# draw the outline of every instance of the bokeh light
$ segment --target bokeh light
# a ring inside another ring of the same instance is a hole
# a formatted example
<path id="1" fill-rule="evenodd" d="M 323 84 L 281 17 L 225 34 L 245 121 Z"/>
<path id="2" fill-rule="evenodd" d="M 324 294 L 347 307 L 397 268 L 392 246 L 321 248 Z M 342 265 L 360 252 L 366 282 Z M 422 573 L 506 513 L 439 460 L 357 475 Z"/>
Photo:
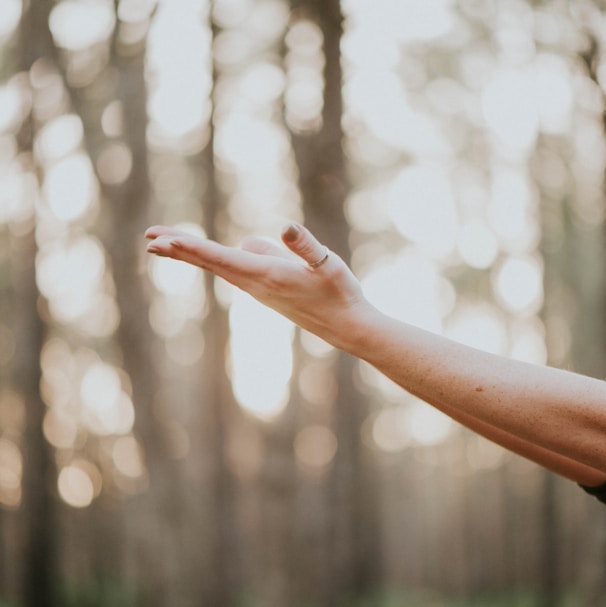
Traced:
<path id="1" fill-rule="evenodd" d="M 491 267 L 495 260 L 499 251 L 498 241 L 493 232 L 483 223 L 476 221 L 462 226 L 458 233 L 457 242 L 457 249 L 463 261 L 471 267 L 478 269 L 485 269 Z"/>
<path id="2" fill-rule="evenodd" d="M 295 437 L 294 446 L 295 453 L 298 463 L 302 466 L 304 470 L 314 473 L 322 472 L 330 465 L 337 451 L 338 445 L 337 438 L 328 426 L 318 425 L 313 425 L 302 428 Z"/>
<path id="3" fill-rule="evenodd" d="M 110 324 L 97 324 L 102 334 L 117 324 L 117 311 L 112 304 L 104 300 L 98 301 L 95 297 L 104 290 L 102 280 L 106 271 L 105 252 L 100 242 L 93 237 L 81 235 L 68 242 L 53 241 L 41 248 L 36 262 L 37 280 L 40 290 L 48 299 L 51 310 L 55 318 L 66 323 L 75 322 L 93 310 L 98 311 L 103 310 L 104 315 L 97 320 Z M 101 308 L 96 307 L 100 302 Z"/>
<path id="4" fill-rule="evenodd" d="M 45 175 L 43 189 L 46 201 L 50 209 L 58 220 L 66 222 L 71 222 L 79 219 L 86 213 L 96 200 L 97 196 L 97 185 L 89 157 L 81 153 L 77 153 L 66 157 L 49 167 Z"/>
<path id="5" fill-rule="evenodd" d="M 408 248 L 392 261 L 378 264 L 376 269 L 363 278 L 362 283 L 366 295 L 374 305 L 389 316 L 437 332 L 441 332 L 443 315 L 451 308 L 453 294 L 447 284 L 441 277 L 438 268 L 433 262 L 416 249 Z"/>
<path id="6" fill-rule="evenodd" d="M 80 396 L 82 400 L 82 411 L 83 421 L 90 431 L 100 435 L 119 434 L 126 434 L 131 431 L 134 423 L 134 409 L 130 396 L 122 390 L 120 374 L 116 368 L 106 363 L 96 362 L 87 369 L 82 378 L 80 386 Z"/>
<path id="7" fill-rule="evenodd" d="M 15 508 L 19 506 L 22 492 L 21 487 L 21 481 L 23 469 L 23 465 L 21 452 L 18 446 L 9 439 L 0 437 L 0 504 L 7 507 Z"/>
<path id="8" fill-rule="evenodd" d="M 2 10 L 0 13 L 0 39 L 9 36 L 14 31 L 18 24 L 22 13 L 22 0 L 4 0 Z"/>
<path id="9" fill-rule="evenodd" d="M 236 291 L 229 313 L 231 334 L 230 345 L 230 358 L 233 389 L 238 402 L 248 411 L 262 418 L 269 419 L 280 413 L 287 402 L 290 378 L 292 371 L 292 350 L 293 324 L 272 310 L 263 306 L 244 292 Z"/>
<path id="10" fill-rule="evenodd" d="M 324 57 L 322 52 L 323 36 L 318 26 L 307 20 L 300 20 L 290 27 L 285 40 L 288 50 L 286 61 L 287 85 L 284 98 L 287 124 L 296 132 L 318 129 L 321 125 L 322 121 L 323 97 L 324 83 L 323 79 Z"/>
<path id="11" fill-rule="evenodd" d="M 534 79 L 528 71 L 511 68 L 503 68 L 494 75 L 492 80 L 487 84 L 482 101 L 482 110 L 487 126 L 499 141 L 513 149 L 523 152 L 527 152 L 535 142 L 538 132 L 539 120 L 534 93 Z"/>
<path id="12" fill-rule="evenodd" d="M 0 86 L 0 132 L 7 132 L 17 126 L 24 112 L 24 103 L 23 92 L 17 81 L 13 81 Z"/>
<path id="13" fill-rule="evenodd" d="M 210 32 L 201 18 L 206 11 L 206 3 L 199 0 L 184 0 L 177 3 L 164 1 L 160 3 L 149 33 L 147 59 L 150 94 L 148 104 L 148 110 L 151 121 L 158 125 L 167 136 L 177 139 L 201 128 L 210 115 L 210 106 L 209 99 L 211 87 L 210 47 L 211 37 Z"/>
<path id="14" fill-rule="evenodd" d="M 529 256 L 511 257 L 505 259 L 496 272 L 494 280 L 495 290 L 497 295 L 507 309 L 514 313 L 527 314 L 532 314 L 538 311 L 543 302 L 542 267 L 537 258 Z"/>
<path id="15" fill-rule="evenodd" d="M 113 3 L 108 0 L 60 0 L 53 9 L 50 16 L 49 25 L 56 43 L 61 47 L 71 51 L 82 51 L 100 42 L 107 40 L 114 28 L 115 18 L 113 7 Z"/>
<path id="16" fill-rule="evenodd" d="M 37 153 L 42 162 L 47 162 L 56 161 L 72 153 L 75 153 L 83 140 L 83 127 L 81 119 L 76 114 L 65 114 L 58 116 L 46 123 L 37 135 L 35 144 Z M 78 167 L 68 166 L 69 173 L 74 169 L 77 175 Z"/>
<path id="17" fill-rule="evenodd" d="M 389 196 L 389 212 L 396 228 L 409 240 L 439 258 L 444 258 L 451 254 L 456 243 L 457 214 L 452 191 L 447 175 L 438 170 L 423 166 L 416 166 L 405 169 L 394 180 Z"/>
<path id="18" fill-rule="evenodd" d="M 412 403 L 408 412 L 410 436 L 418 444 L 424 446 L 434 446 L 438 445 L 447 439 L 450 435 L 454 427 L 453 421 L 443 413 L 419 401 Z"/>
<path id="19" fill-rule="evenodd" d="M 75 460 L 70 464 L 65 466 L 60 470 L 57 483 L 58 490 L 61 497 L 67 504 L 75 508 L 84 508 L 90 505 L 95 497 L 101 489 L 101 476 L 97 468 L 90 462 L 83 460 Z"/>

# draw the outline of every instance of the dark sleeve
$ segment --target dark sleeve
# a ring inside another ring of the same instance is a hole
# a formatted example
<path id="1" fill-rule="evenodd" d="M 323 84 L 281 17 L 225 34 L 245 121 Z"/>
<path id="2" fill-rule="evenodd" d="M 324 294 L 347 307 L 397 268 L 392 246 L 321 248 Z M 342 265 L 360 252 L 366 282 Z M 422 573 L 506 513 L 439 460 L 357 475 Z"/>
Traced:
<path id="1" fill-rule="evenodd" d="M 580 485 L 581 488 L 589 494 L 594 496 L 601 502 L 606 504 L 606 482 L 598 486 L 592 486 Z"/>

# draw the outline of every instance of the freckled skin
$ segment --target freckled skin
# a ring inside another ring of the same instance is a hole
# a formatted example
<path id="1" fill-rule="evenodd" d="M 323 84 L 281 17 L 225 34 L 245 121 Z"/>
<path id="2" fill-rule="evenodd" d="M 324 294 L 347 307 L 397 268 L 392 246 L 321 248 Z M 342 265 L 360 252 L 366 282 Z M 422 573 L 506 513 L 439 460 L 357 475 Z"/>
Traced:
<path id="1" fill-rule="evenodd" d="M 606 482 L 606 382 L 561 370 L 525 363 L 477 350 L 386 316 L 371 305 L 364 297 L 359 283 L 344 262 L 333 252 L 319 268 L 308 267 L 324 255 L 325 249 L 305 227 L 292 223 L 282 233 L 285 249 L 261 239 L 247 238 L 240 249 L 228 247 L 163 226 L 155 226 L 146 231 L 149 252 L 191 263 L 220 276 L 334 346 L 366 361 L 404 388 L 479 434 L 572 480 L 585 485 L 597 485 Z"/>

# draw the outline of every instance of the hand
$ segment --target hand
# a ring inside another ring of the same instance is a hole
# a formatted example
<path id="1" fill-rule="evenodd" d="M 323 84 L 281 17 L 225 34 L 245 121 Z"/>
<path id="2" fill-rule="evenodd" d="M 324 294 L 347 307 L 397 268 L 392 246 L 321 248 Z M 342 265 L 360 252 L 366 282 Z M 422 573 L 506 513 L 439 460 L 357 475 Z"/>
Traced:
<path id="1" fill-rule="evenodd" d="M 233 248 L 165 226 L 155 226 L 148 229 L 145 235 L 151 241 L 147 248 L 148 252 L 190 263 L 221 277 L 304 328 L 340 348 L 350 338 L 359 314 L 372 308 L 364 297 L 359 283 L 342 259 L 322 245 L 306 228 L 297 224 L 290 224 L 282 231 L 282 240 L 290 251 L 258 238 L 247 238 L 240 249 Z M 312 267 L 327 256 L 326 260 Z"/>

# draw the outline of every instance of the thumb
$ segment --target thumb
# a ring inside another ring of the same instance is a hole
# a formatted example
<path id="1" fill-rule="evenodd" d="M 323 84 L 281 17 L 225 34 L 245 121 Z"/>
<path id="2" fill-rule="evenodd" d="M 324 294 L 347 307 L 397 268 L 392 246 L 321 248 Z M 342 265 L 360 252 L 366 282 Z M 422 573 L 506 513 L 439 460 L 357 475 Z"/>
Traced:
<path id="1" fill-rule="evenodd" d="M 308 229 L 301 225 L 294 223 L 286 225 L 282 232 L 282 239 L 285 245 L 293 252 L 313 267 L 319 267 L 326 259 L 328 255 L 328 250 L 326 246 L 322 245 Z"/>

